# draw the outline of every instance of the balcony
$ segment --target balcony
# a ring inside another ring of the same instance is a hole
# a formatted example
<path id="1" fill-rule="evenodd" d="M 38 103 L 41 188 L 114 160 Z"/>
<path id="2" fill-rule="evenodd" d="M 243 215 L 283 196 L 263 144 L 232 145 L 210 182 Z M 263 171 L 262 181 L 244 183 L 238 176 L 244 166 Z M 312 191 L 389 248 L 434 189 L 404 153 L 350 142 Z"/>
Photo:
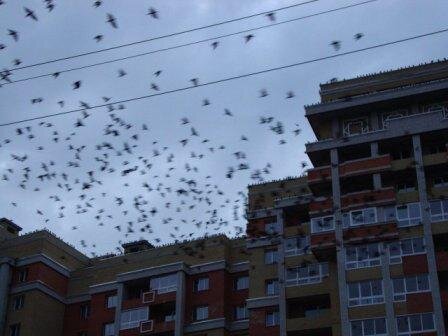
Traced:
<path id="1" fill-rule="evenodd" d="M 323 182 L 327 181 L 331 181 L 331 167 L 329 166 L 323 166 L 321 167 L 313 168 L 308 171 L 307 178 L 308 184 L 320 183 Z"/>
<path id="2" fill-rule="evenodd" d="M 364 158 L 345 162 L 339 165 L 339 174 L 341 178 L 344 177 L 354 176 L 383 171 L 391 168 L 391 156 L 388 154 L 376 157 Z"/>
<path id="3" fill-rule="evenodd" d="M 352 244 L 362 244 L 380 241 L 398 239 L 398 227 L 396 222 L 386 222 L 373 225 L 364 225 L 357 227 L 353 227 L 344 229 L 343 235 L 345 243 Z"/>
<path id="4" fill-rule="evenodd" d="M 310 240 L 311 244 L 311 250 L 314 255 L 318 261 L 325 261 L 334 260 L 336 257 L 336 241 L 334 232 L 326 232 L 320 233 L 312 234 Z"/>
<path id="5" fill-rule="evenodd" d="M 154 335 L 158 334 L 174 332 L 175 328 L 175 324 L 174 320 L 170 321 L 163 321 L 150 320 L 142 322 L 141 321 L 140 328 L 140 334 Z"/>
<path id="6" fill-rule="evenodd" d="M 333 205 L 332 198 L 328 198 L 316 199 L 309 203 L 309 213 L 312 214 L 316 214 L 326 212 L 333 212 Z"/>
<path id="7" fill-rule="evenodd" d="M 151 290 L 153 291 L 144 292 L 142 295 L 142 303 L 150 305 L 155 305 L 162 304 L 175 301 L 176 299 L 176 291 L 165 292 L 161 292 L 161 293 L 155 290 Z"/>
<path id="8" fill-rule="evenodd" d="M 341 197 L 342 210 L 347 210 L 353 208 L 367 206 L 378 205 L 390 203 L 394 203 L 396 200 L 396 193 L 394 187 L 389 187 L 376 190 L 367 190 L 346 194 Z"/>
<path id="9" fill-rule="evenodd" d="M 314 295 L 296 298 L 287 299 L 287 331 L 293 331 L 317 329 L 325 327 L 331 327 L 333 323 L 333 316 L 331 308 L 330 294 L 323 294 L 321 295 Z"/>

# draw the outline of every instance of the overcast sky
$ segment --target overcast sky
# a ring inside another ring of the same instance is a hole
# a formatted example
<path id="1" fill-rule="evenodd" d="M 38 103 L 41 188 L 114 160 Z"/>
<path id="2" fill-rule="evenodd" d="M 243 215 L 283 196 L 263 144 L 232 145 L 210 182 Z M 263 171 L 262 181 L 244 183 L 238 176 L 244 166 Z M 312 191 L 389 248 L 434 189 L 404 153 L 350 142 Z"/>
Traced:
<path id="1" fill-rule="evenodd" d="M 221 232 L 231 235 L 245 225 L 243 193 L 247 193 L 247 185 L 257 181 L 250 177 L 258 169 L 264 181 L 302 174 L 301 162 L 305 160 L 304 144 L 315 139 L 304 116 L 304 105 L 318 102 L 319 84 L 334 78 L 348 78 L 447 57 L 447 33 L 418 40 L 352 55 L 124 104 L 124 109 L 112 111 L 120 120 L 113 121 L 107 108 L 87 109 L 88 117 L 76 113 L 0 128 L 0 217 L 10 218 L 27 232 L 45 227 L 88 254 L 112 251 L 122 242 L 144 238 L 156 244 Z M 3 86 L 0 90 L 0 124 L 79 108 L 81 101 L 91 105 L 104 104 L 102 97 L 111 97 L 110 102 L 155 93 L 150 84 L 155 83 L 161 92 L 191 85 L 190 79 L 195 78 L 202 83 L 343 52 L 447 28 L 448 1 L 444 0 L 379 0 L 369 4 L 253 32 L 254 38 L 245 44 L 246 33 L 220 39 L 215 51 L 208 42 L 78 71 Z M 25 65 L 127 43 L 282 7 L 299 2 L 290 0 L 173 0 L 131 1 L 105 0 L 98 9 L 93 6 L 94 1 L 54 1 L 55 8 L 49 13 L 42 0 L 22 1 L 7 0 L 0 7 L 0 43 L 6 46 L 0 53 L 1 70 L 14 67 L 13 60 L 18 59 Z M 14 80 L 173 46 L 252 28 L 270 23 L 269 18 L 262 15 L 212 28 L 79 58 L 16 71 L 9 78 Z M 320 0 L 313 3 L 276 12 L 275 17 L 278 22 L 351 4 L 357 1 Z M 106 22 L 108 13 L 114 14 L 118 24 L 117 30 Z M 277 134 L 269 128 L 279 122 L 284 128 L 284 134 Z M 24 6 L 33 10 L 38 19 L 25 18 Z M 108 123 L 119 132 L 118 136 L 104 133 Z M 150 6 L 158 10 L 159 19 L 146 15 Z M 271 124 L 259 124 L 260 117 L 273 117 Z M 17 43 L 8 33 L 8 28 L 19 32 Z M 341 41 L 341 49 L 337 52 L 330 44 L 334 40 Z M 46 165 L 51 178 L 37 178 L 46 173 L 41 163 Z M 226 177 L 229 167 L 236 169 L 231 179 Z M 73 90 L 72 83 L 81 80 L 81 88 Z M 246 158 L 236 158 L 234 152 L 244 152 Z M 248 170 L 238 170 L 238 164 L 249 165 Z M 363 33 L 364 37 L 356 42 L 353 35 Z M 105 36 L 101 42 L 94 41 L 96 34 Z M 31 99 L 43 98 L 43 102 L 31 104 Z M 191 136 L 191 126 L 198 132 L 200 136 Z M 189 118 L 190 124 L 182 125 L 181 118 Z M 294 98 L 286 99 L 288 91 L 294 91 Z M 131 148 L 131 153 L 123 151 L 126 142 Z M 123 176 L 123 169 L 137 169 Z M 269 94 L 265 97 L 259 97 L 263 88 Z M 113 149 L 96 146 L 109 143 Z M 188 194 L 177 194 L 178 189 L 185 189 Z M 74 127 L 79 118 L 84 126 Z M 122 198 L 124 204 L 118 205 L 116 197 Z M 107 161 L 107 168 L 103 171 L 99 168 Z M 69 167 L 67 162 L 73 162 L 79 167 Z M 25 168 L 29 168 L 28 178 L 24 177 Z M 119 78 L 120 68 L 127 73 Z M 302 129 L 298 137 L 292 131 Z M 162 69 L 158 78 L 152 74 Z M 205 98 L 211 105 L 202 106 Z M 185 146 L 179 141 L 189 139 Z M 233 116 L 224 114 L 226 108 Z M 189 187 L 182 179 L 191 181 Z"/>

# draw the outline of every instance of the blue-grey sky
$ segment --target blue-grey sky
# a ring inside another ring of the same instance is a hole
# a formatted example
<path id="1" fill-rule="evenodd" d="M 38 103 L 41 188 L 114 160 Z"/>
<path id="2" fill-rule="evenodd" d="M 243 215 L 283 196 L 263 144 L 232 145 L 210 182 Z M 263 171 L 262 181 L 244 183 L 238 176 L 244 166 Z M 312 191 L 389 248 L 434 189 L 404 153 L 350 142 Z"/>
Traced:
<path id="1" fill-rule="evenodd" d="M 392 46 L 288 69 L 124 104 L 124 109 L 112 111 L 120 120 L 112 120 L 106 108 L 87 110 L 88 119 L 77 113 L 0 128 L 0 217 L 8 217 L 24 228 L 25 232 L 46 227 L 87 253 L 113 251 L 119 242 L 144 238 L 156 244 L 186 238 L 221 232 L 234 235 L 236 226 L 244 227 L 244 200 L 240 192 L 246 193 L 253 173 L 260 169 L 262 179 L 269 180 L 302 174 L 301 162 L 307 160 L 303 144 L 315 139 L 305 118 L 303 105 L 318 102 L 319 84 L 335 77 L 341 79 L 439 59 L 447 56 L 448 35 L 442 34 Z M 208 42 L 129 60 L 15 84 L 4 85 L 0 89 L 0 124 L 78 108 L 81 101 L 92 105 L 104 103 L 102 97 L 110 97 L 112 101 L 155 93 L 152 82 L 164 91 L 191 85 L 190 79 L 197 78 L 202 83 L 337 53 L 330 44 L 334 40 L 341 41 L 341 52 L 447 28 L 448 1 L 443 0 L 379 0 L 370 4 L 256 31 L 252 40 L 245 44 L 244 34 L 220 39 L 215 51 Z M 172 0 L 132 1 L 104 0 L 98 8 L 93 7 L 94 1 L 53 1 L 55 8 L 50 13 L 42 0 L 6 1 L 0 8 L 0 43 L 6 46 L 0 53 L 0 69 L 12 68 L 15 58 L 25 65 L 154 37 L 289 5 L 299 1 L 290 0 Z M 259 26 L 271 22 L 264 15 L 212 28 L 84 57 L 13 72 L 10 78 L 14 80 L 208 38 Z M 313 3 L 277 12 L 275 16 L 278 22 L 358 2 L 320 0 Z M 38 18 L 38 22 L 25 17 L 24 6 L 33 10 Z M 106 22 L 108 12 L 116 17 L 118 28 L 114 29 Z M 45 174 L 43 162 L 54 176 L 41 182 L 37 176 Z M 284 128 L 284 134 L 277 134 L 269 128 L 279 122 Z M 150 6 L 158 10 L 158 20 L 146 15 Z M 273 117 L 272 124 L 259 124 L 260 117 Z M 8 33 L 8 28 L 19 32 L 17 43 Z M 119 136 L 104 133 L 109 123 Z M 231 180 L 225 176 L 230 166 L 236 170 Z M 73 90 L 71 83 L 82 80 L 80 89 Z M 237 170 L 240 163 L 249 164 L 249 170 Z M 236 158 L 234 152 L 244 152 L 246 159 Z M 123 150 L 125 142 L 131 146 L 132 154 Z M 122 170 L 139 167 L 123 177 Z M 88 171 L 94 171 L 93 182 L 89 183 Z M 356 42 L 353 35 L 363 33 L 364 37 Z M 42 103 L 30 104 L 34 98 L 43 98 Z M 288 91 L 294 91 L 294 98 L 285 99 Z M 124 204 L 119 207 L 115 197 L 123 198 Z M 105 37 L 97 43 L 93 37 L 100 34 Z M 124 77 L 117 76 L 120 68 L 127 72 Z M 181 118 L 189 118 L 190 124 L 182 125 Z M 175 193 L 180 189 L 189 190 L 187 195 Z M 73 127 L 79 118 L 85 126 Z M 269 94 L 265 97 L 259 97 L 263 88 Z M 191 137 L 191 127 L 200 135 Z M 298 128 L 302 130 L 298 137 L 292 132 Z M 158 78 L 152 74 L 158 70 L 163 70 Z M 208 99 L 211 105 L 203 106 L 203 99 Z M 27 157 L 21 162 L 11 156 Z M 68 162 L 74 162 L 80 167 L 69 167 Z M 99 168 L 107 161 L 107 167 L 103 172 Z M 87 183 L 92 187 L 82 190 L 83 183 Z M 113 149 L 104 148 L 103 143 L 111 144 Z M 149 213 L 152 208 L 157 208 L 157 214 Z M 188 139 L 185 147 L 179 142 Z M 28 178 L 23 175 L 29 167 Z M 191 182 L 189 187 L 181 178 Z M 226 108 L 233 116 L 225 115 Z"/>

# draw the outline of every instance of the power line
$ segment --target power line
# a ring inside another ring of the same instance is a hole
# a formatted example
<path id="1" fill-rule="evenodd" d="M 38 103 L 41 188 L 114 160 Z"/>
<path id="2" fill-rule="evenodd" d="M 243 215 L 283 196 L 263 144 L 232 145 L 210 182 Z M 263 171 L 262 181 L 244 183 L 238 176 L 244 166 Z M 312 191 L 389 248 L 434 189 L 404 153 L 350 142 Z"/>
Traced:
<path id="1" fill-rule="evenodd" d="M 428 33 L 416 35 L 409 37 L 379 44 L 363 48 L 326 56 L 298 62 L 290 64 L 248 73 L 225 78 L 200 84 L 193 86 L 184 87 L 157 93 L 142 96 L 119 100 L 114 102 L 96 105 L 89 107 L 89 109 L 95 109 L 112 105 L 131 102 L 155 97 L 189 90 L 201 87 L 213 85 L 239 79 L 281 70 L 312 63 L 358 53 L 383 47 L 398 44 L 425 37 L 448 32 L 448 28 L 439 30 Z M 0 127 L 23 123 L 37 120 L 79 112 L 86 110 L 86 107 L 72 110 L 50 114 L 42 116 L 31 118 L 0 124 Z"/>
<path id="2" fill-rule="evenodd" d="M 361 2 L 348 5 L 331 9 L 295 18 L 277 22 L 276 23 L 264 25 L 249 29 L 239 31 L 201 40 L 194 41 L 169 47 L 123 57 L 113 59 L 106 61 L 86 65 L 53 72 L 24 78 L 3 83 L 2 85 L 12 84 L 47 77 L 54 76 L 55 73 L 60 74 L 80 70 L 117 62 L 149 55 L 193 45 L 199 44 L 212 41 L 245 33 L 273 27 L 284 24 L 306 19 L 314 17 L 360 6 L 379 1 L 380 0 L 367 0 Z"/>
<path id="3" fill-rule="evenodd" d="M 118 45 L 110 47 L 82 53 L 50 60 L 40 62 L 28 65 L 12 68 L 8 71 L 13 71 L 25 69 L 38 66 L 56 62 L 66 60 L 77 58 L 84 56 L 117 49 L 153 41 L 161 39 L 180 35 L 213 27 L 219 26 L 225 24 L 239 21 L 271 13 L 285 10 L 304 5 L 319 1 L 320 0 L 308 0 L 308 1 L 297 3 L 267 11 L 260 12 L 236 18 L 230 19 L 207 25 L 193 28 L 173 33 L 163 35 L 155 37 Z"/>

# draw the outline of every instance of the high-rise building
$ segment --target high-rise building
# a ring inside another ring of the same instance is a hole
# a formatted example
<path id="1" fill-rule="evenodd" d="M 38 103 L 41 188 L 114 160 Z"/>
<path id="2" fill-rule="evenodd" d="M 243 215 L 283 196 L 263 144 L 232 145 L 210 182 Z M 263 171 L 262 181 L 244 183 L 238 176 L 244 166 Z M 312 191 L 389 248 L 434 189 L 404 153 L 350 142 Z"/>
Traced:
<path id="1" fill-rule="evenodd" d="M 156 247 L 144 240 L 123 244 L 123 254 L 89 258 L 46 230 L 19 235 L 20 227 L 7 219 L 0 219 L 0 335 L 11 336 L 113 336 L 151 335 L 222 336 L 301 336 L 444 335 L 448 319 L 448 61 L 442 61 L 320 85 L 321 103 L 305 107 L 306 115 L 318 141 L 305 145 L 312 167 L 306 176 L 289 178 L 249 186 L 247 235 L 243 238 L 230 239 L 222 235 Z"/>

